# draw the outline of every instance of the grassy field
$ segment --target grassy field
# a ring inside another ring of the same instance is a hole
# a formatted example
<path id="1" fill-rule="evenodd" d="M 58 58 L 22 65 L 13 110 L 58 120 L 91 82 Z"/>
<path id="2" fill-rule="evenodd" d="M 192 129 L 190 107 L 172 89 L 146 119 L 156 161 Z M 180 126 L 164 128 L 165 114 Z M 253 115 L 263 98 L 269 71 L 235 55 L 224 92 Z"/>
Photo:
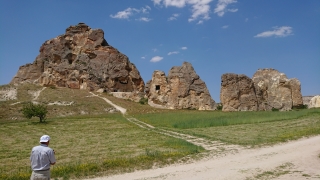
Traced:
<path id="1" fill-rule="evenodd" d="M 137 169 L 151 168 L 155 163 L 159 166 L 171 163 L 185 156 L 203 151 L 203 148 L 196 146 L 185 141 L 154 133 L 154 132 L 140 128 L 130 123 L 120 114 L 112 114 L 101 117 L 72 117 L 66 118 L 48 119 L 46 123 L 42 123 L 26 121 L 1 123 L 0 128 L 0 179 L 29 179 L 31 173 L 29 157 L 32 147 L 39 144 L 39 137 L 48 133 L 51 137 L 50 146 L 56 151 L 57 164 L 53 168 L 51 172 L 53 178 L 62 177 L 66 179 L 100 174 L 109 174 L 130 171 Z"/>
<path id="2" fill-rule="evenodd" d="M 249 146 L 255 146 L 268 145 L 291 140 L 297 139 L 302 137 L 320 134 L 320 109 L 304 109 L 304 110 L 281 112 L 236 112 L 202 111 L 179 111 L 163 113 L 135 114 L 135 117 L 145 122 L 157 127 L 161 127 L 210 139 L 217 140 L 228 143 Z"/>
<path id="3" fill-rule="evenodd" d="M 85 91 L 62 88 L 45 88 L 36 101 L 46 104 L 54 102 L 74 102 L 69 106 L 60 106 L 56 105 L 48 106 L 49 113 L 46 123 L 38 123 L 38 119 L 34 118 L 30 120 L 24 119 L 20 110 L 24 103 L 34 99 L 33 93 L 42 89 L 43 87 L 26 84 L 18 88 L 18 99 L 0 102 L 0 179 L 29 179 L 31 174 L 29 156 L 32 147 L 39 144 L 39 138 L 44 134 L 49 134 L 52 138 L 50 145 L 56 152 L 57 163 L 52 169 L 51 174 L 54 179 L 78 179 L 84 177 L 99 176 L 132 171 L 138 169 L 146 169 L 156 166 L 161 166 L 182 160 L 187 157 L 192 157 L 200 152 L 204 152 L 204 148 L 196 146 L 185 141 L 160 134 L 154 131 L 141 128 L 131 123 L 118 112 L 112 113 L 107 111 L 112 107 L 103 100 L 97 97 L 93 97 L 89 92 Z M 295 110 L 287 112 L 232 112 L 210 111 L 180 110 L 169 110 L 157 109 L 128 100 L 116 98 L 106 93 L 99 94 L 114 103 L 127 109 L 127 117 L 133 117 L 152 125 L 159 129 L 167 129 L 212 140 L 217 140 L 227 143 L 252 147 L 268 145 L 309 136 L 320 134 L 320 109 L 311 109 Z"/>

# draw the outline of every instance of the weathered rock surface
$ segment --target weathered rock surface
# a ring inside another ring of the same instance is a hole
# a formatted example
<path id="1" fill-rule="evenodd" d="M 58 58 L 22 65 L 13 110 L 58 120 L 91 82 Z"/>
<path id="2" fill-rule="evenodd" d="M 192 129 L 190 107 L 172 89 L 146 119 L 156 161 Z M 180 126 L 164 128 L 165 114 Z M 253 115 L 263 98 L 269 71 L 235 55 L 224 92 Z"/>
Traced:
<path id="1" fill-rule="evenodd" d="M 99 29 L 92 29 L 84 23 L 79 23 L 78 25 L 67 28 L 66 33 L 50 40 L 46 41 L 40 48 L 40 53 L 32 64 L 27 64 L 20 67 L 16 75 L 11 82 L 13 84 L 18 83 L 29 82 L 46 86 L 66 87 L 76 89 L 85 89 L 93 91 L 96 90 L 112 92 L 144 92 L 144 82 L 134 64 L 129 61 L 128 57 L 121 53 L 116 49 L 109 45 L 105 39 L 103 30 Z"/>
<path id="2" fill-rule="evenodd" d="M 220 100 L 223 105 L 223 111 L 256 111 L 258 108 L 257 100 L 256 98 L 253 81 L 248 77 L 245 75 L 239 75 L 231 73 L 226 73 L 228 74 L 223 74 L 221 78 L 221 85 Z"/>
<path id="3" fill-rule="evenodd" d="M 301 93 L 301 86 L 299 80 L 295 79 L 288 79 L 285 74 L 278 71 L 274 69 L 259 69 L 253 76 L 252 80 L 245 75 L 229 74 L 224 74 L 221 78 L 222 80 L 220 98 L 221 102 L 223 105 L 223 111 L 253 111 L 257 110 L 268 111 L 273 109 L 277 109 L 281 111 L 285 111 L 290 110 L 295 106 L 299 107 L 303 105 L 303 101 Z"/>
<path id="4" fill-rule="evenodd" d="M 258 102 L 259 110 L 271 110 L 272 108 L 277 109 L 284 111 L 291 110 L 293 106 L 298 106 L 303 105 L 300 83 L 297 79 L 288 79 L 285 74 L 278 71 L 274 69 L 259 69 L 253 76 L 252 80 L 253 80 L 255 87 L 256 94 Z"/>
<path id="5" fill-rule="evenodd" d="M 4 87 L 0 89 L 0 101 L 14 100 L 17 99 L 17 88 L 11 87 Z"/>
<path id="6" fill-rule="evenodd" d="M 176 66 L 171 68 L 167 78 L 163 71 L 154 71 L 153 75 L 151 80 L 147 82 L 146 87 L 146 93 L 148 97 L 149 105 L 159 108 L 178 109 L 187 109 L 210 110 L 215 110 L 215 101 L 211 97 L 205 83 L 200 78 L 196 73 L 194 69 L 190 63 L 184 62 L 182 66 Z"/>
<path id="7" fill-rule="evenodd" d="M 320 106 L 320 95 L 316 95 L 318 96 L 314 96 L 313 99 L 312 97 L 309 103 L 308 108 L 319 108 Z"/>

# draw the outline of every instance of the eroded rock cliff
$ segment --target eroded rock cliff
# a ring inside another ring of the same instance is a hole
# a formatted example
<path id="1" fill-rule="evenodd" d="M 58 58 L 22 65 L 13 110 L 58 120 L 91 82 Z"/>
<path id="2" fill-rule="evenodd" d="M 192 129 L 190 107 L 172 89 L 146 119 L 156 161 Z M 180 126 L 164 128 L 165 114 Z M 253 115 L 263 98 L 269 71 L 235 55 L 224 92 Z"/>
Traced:
<path id="1" fill-rule="evenodd" d="M 258 69 L 251 79 L 244 75 L 230 74 L 226 74 L 222 75 L 221 80 L 222 80 L 220 98 L 221 102 L 223 105 L 223 111 L 247 111 L 264 110 L 268 111 L 274 109 L 278 110 L 283 111 L 291 110 L 294 105 L 298 107 L 303 105 L 300 81 L 294 78 L 292 79 L 288 79 L 285 74 L 278 71 L 274 69 Z"/>
<path id="2" fill-rule="evenodd" d="M 226 73 L 228 74 L 223 74 L 221 78 L 221 87 L 220 98 L 221 102 L 223 105 L 223 111 L 256 111 L 258 108 L 257 99 L 255 93 L 254 85 L 252 80 L 248 77 L 245 75 L 239 75 L 231 73 Z"/>
<path id="3" fill-rule="evenodd" d="M 146 87 L 146 91 L 149 101 L 149 105 L 160 108 L 177 109 L 187 109 L 210 110 L 215 110 L 215 101 L 212 99 L 204 81 L 201 80 L 190 63 L 184 62 L 182 66 L 178 66 L 172 67 L 167 77 L 163 71 L 154 71 L 153 75 L 151 80 L 147 82 Z"/>
<path id="4" fill-rule="evenodd" d="M 65 34 L 44 42 L 40 49 L 40 53 L 32 64 L 27 64 L 20 67 L 16 75 L 11 82 L 13 84 L 18 83 L 29 82 L 46 86 L 66 87 L 76 89 L 85 89 L 93 91 L 96 90 L 112 92 L 144 92 L 144 82 L 134 64 L 130 62 L 127 56 L 123 54 L 113 47 L 108 44 L 104 37 L 104 31 L 100 29 L 92 29 L 84 23 L 79 23 L 78 25 L 67 27 Z"/>

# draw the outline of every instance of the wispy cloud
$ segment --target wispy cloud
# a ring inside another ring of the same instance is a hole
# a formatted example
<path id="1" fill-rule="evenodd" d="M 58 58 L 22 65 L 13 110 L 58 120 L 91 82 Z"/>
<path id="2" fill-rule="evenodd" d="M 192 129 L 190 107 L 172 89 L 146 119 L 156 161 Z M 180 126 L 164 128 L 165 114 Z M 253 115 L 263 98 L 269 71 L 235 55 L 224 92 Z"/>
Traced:
<path id="1" fill-rule="evenodd" d="M 160 5 L 160 4 L 162 0 L 150 0 L 154 2 L 154 5 Z"/>
<path id="2" fill-rule="evenodd" d="M 215 9 L 214 10 L 214 14 L 215 12 L 218 16 L 222 17 L 226 12 L 236 12 L 239 10 L 237 9 L 227 9 L 227 7 L 228 5 L 233 3 L 237 3 L 237 0 L 218 0 L 218 2 Z"/>
<path id="3" fill-rule="evenodd" d="M 204 21 L 202 20 L 206 20 L 210 19 L 209 12 L 210 14 L 210 5 L 209 5 L 212 0 L 152 0 L 154 3 L 154 5 L 158 5 L 160 6 L 164 5 L 165 7 L 174 6 L 172 7 L 182 8 L 186 6 L 186 5 L 190 5 L 192 8 L 191 7 L 192 14 L 190 18 L 187 20 L 190 22 L 197 20 L 199 20 L 198 23 L 198 24 L 200 24 Z M 174 20 L 174 16 L 173 18 L 170 20 Z M 201 23 L 199 23 L 200 22 L 201 20 Z"/>
<path id="4" fill-rule="evenodd" d="M 143 56 L 142 55 L 141 59 L 145 59 L 147 57 Z"/>
<path id="5" fill-rule="evenodd" d="M 141 21 L 148 22 L 152 20 L 152 19 L 146 17 L 142 17 L 138 19 L 135 20 Z"/>
<path id="6" fill-rule="evenodd" d="M 257 38 L 264 37 L 270 37 L 274 36 L 279 37 L 285 37 L 291 35 L 293 35 L 292 27 L 287 26 L 283 26 L 281 27 L 273 27 L 274 30 L 268 31 L 263 32 L 258 34 L 255 36 L 253 37 L 259 37 Z"/>
<path id="7" fill-rule="evenodd" d="M 156 48 L 151 49 L 154 51 L 152 52 L 157 52 L 159 50 Z"/>
<path id="8" fill-rule="evenodd" d="M 173 14 L 172 16 L 168 18 L 168 21 L 177 20 L 177 18 L 181 15 L 179 14 Z"/>
<path id="9" fill-rule="evenodd" d="M 181 47 L 182 50 L 187 50 L 189 48 L 185 47 Z"/>
<path id="10" fill-rule="evenodd" d="M 150 62 L 158 62 L 162 60 L 163 58 L 164 57 L 156 56 L 152 58 L 151 58 Z"/>
<path id="11" fill-rule="evenodd" d="M 177 51 L 172 51 L 174 52 L 169 52 L 168 55 L 176 54 L 180 53 Z"/>
<path id="12" fill-rule="evenodd" d="M 111 13 L 110 17 L 112 18 L 119 19 L 128 19 L 132 16 L 136 15 L 137 14 L 148 14 L 151 9 L 151 7 L 147 6 L 143 7 L 139 9 L 133 8 L 130 7 L 122 11 L 120 11 L 113 15 Z M 144 17 L 140 18 L 135 20 L 143 21 L 147 22 L 151 20 L 151 19 Z"/>
<path id="13" fill-rule="evenodd" d="M 223 29 L 225 29 L 229 27 L 229 25 L 226 25 L 222 26 Z"/>

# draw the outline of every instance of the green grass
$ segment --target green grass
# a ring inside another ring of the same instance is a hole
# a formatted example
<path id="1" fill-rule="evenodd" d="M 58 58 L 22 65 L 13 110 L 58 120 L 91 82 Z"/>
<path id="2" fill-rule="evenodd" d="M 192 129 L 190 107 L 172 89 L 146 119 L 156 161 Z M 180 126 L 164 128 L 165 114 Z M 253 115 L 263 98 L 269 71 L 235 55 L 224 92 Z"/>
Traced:
<path id="1" fill-rule="evenodd" d="M 155 132 L 140 128 L 129 122 L 120 114 L 109 114 L 109 115 L 98 117 L 79 117 L 75 118 L 69 117 L 53 119 L 48 119 L 46 123 L 40 123 L 27 121 L 11 122 L 2 122 L 0 126 L 0 179 L 28 179 L 31 172 L 29 158 L 32 147 L 39 144 L 40 135 L 47 134 L 51 136 L 50 147 L 54 149 L 56 153 L 57 164 L 52 168 L 52 178 L 56 177 L 75 178 L 99 174 L 110 174 L 131 171 L 137 169 L 143 169 L 150 168 L 155 164 L 160 166 L 174 162 L 183 157 L 203 151 L 203 148 L 195 146 L 187 142 L 170 137 L 155 133 Z"/>
<path id="2" fill-rule="evenodd" d="M 298 139 L 302 137 L 320 134 L 320 109 L 310 109 L 308 110 L 304 110 L 285 112 L 234 112 L 230 113 L 220 112 L 212 112 L 186 111 L 163 113 L 155 113 L 135 115 L 137 118 L 151 124 L 156 127 L 160 127 L 169 129 L 183 133 L 191 134 L 197 136 L 204 137 L 213 140 L 218 140 L 227 143 L 248 146 L 254 146 L 269 145 L 290 140 Z"/>
<path id="3" fill-rule="evenodd" d="M 135 117 L 146 122 L 155 126 L 159 126 L 164 127 L 181 129 L 204 128 L 210 127 L 225 126 L 235 125 L 242 124 L 253 124 L 258 123 L 279 121 L 286 120 L 297 119 L 314 115 L 320 117 L 320 109 L 308 109 L 310 110 L 305 110 L 282 112 L 263 111 L 257 112 L 232 112 L 210 111 L 174 111 L 163 113 L 155 113 L 141 114 L 135 115 Z"/>

